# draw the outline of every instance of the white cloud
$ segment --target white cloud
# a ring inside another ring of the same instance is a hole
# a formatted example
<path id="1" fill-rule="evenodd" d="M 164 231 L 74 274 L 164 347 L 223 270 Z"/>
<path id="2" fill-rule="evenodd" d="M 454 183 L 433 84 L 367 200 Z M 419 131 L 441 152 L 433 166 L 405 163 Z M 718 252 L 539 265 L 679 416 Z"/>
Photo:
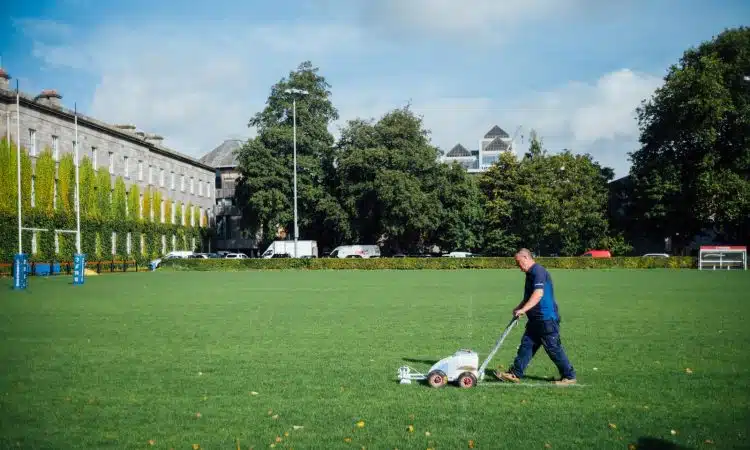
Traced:
<path id="1" fill-rule="evenodd" d="M 110 26 L 73 39 L 35 42 L 34 54 L 48 64 L 88 71 L 100 80 L 93 91 L 90 111 L 82 112 L 112 123 L 133 123 L 142 130 L 163 135 L 167 146 L 197 158 L 228 138 L 251 136 L 246 124 L 253 114 L 263 108 L 271 85 L 305 59 L 341 64 L 372 49 L 374 44 L 357 28 L 345 26 L 286 25 L 259 27 L 216 22 L 202 24 L 198 34 L 192 26 L 149 25 L 141 28 Z M 434 75 L 427 77 L 417 73 L 412 80 L 373 74 L 371 79 L 357 79 L 333 82 L 333 100 L 342 117 L 337 126 L 354 117 L 378 117 L 390 110 L 411 103 L 413 111 L 425 117 L 425 126 L 431 130 L 433 142 L 446 150 L 458 142 L 477 149 L 479 138 L 496 123 L 512 135 L 520 125 L 525 138 L 531 128 L 536 129 L 550 151 L 569 148 L 576 152 L 590 152 L 602 163 L 615 168 L 618 176 L 626 174 L 628 164 L 624 153 L 636 149 L 638 132 L 633 110 L 662 82 L 658 77 L 622 70 L 603 75 L 593 83 L 569 82 L 549 91 L 520 95 L 511 102 L 489 97 L 463 98 L 444 95 L 451 82 Z M 46 22 L 32 24 L 60 37 L 66 35 L 67 28 Z M 434 4 L 433 23 L 447 16 L 448 2 Z M 469 14 L 462 22 L 472 24 L 486 18 Z M 524 7 L 502 2 L 508 14 Z M 489 11 L 499 7 L 493 2 L 479 2 Z M 412 7 L 421 0 L 415 0 L 407 6 Z M 547 0 L 540 0 L 533 5 L 542 5 Z M 326 62 L 321 71 L 327 76 Z"/>
<path id="2" fill-rule="evenodd" d="M 357 29 L 344 26 L 281 25 L 256 27 L 222 22 L 209 23 L 197 27 L 164 24 L 148 25 L 143 27 L 109 26 L 75 38 L 47 40 L 34 40 L 34 55 L 49 65 L 72 68 L 88 72 L 100 80 L 93 90 L 90 110 L 84 113 L 111 123 L 130 123 L 142 130 L 165 136 L 165 145 L 198 158 L 228 138 L 249 137 L 253 133 L 246 125 L 255 112 L 263 108 L 270 86 L 305 59 L 318 59 L 332 52 L 345 55 L 360 48 L 362 37 Z M 57 29 L 50 23 L 31 22 L 26 30 L 31 38 L 38 28 Z"/>
<path id="3" fill-rule="evenodd" d="M 552 90 L 524 95 L 510 104 L 491 98 L 442 98 L 433 88 L 425 88 L 411 93 L 411 110 L 423 117 L 426 128 L 430 129 L 433 143 L 446 151 L 459 142 L 468 148 L 479 148 L 479 139 L 496 123 L 513 137 L 519 127 L 518 152 L 526 151 L 530 129 L 536 130 L 544 145 L 552 154 L 567 148 L 577 153 L 591 153 L 602 164 L 614 168 L 618 177 L 626 174 L 629 164 L 625 153 L 637 149 L 639 132 L 634 111 L 663 81 L 658 76 L 638 73 L 625 69 L 607 73 L 593 83 L 571 82 Z M 407 104 L 410 97 L 404 92 L 378 91 L 379 94 L 362 97 L 354 92 L 345 91 L 340 96 L 344 102 L 340 106 L 342 116 L 380 117 L 386 111 Z M 380 92 L 391 92 L 385 97 Z"/>
<path id="4" fill-rule="evenodd" d="M 363 16 L 366 23 L 391 30 L 427 33 L 434 37 L 444 35 L 450 38 L 465 37 L 474 41 L 480 40 L 496 42 L 506 37 L 522 26 L 527 27 L 536 20 L 545 19 L 554 15 L 576 14 L 576 10 L 590 2 L 589 0 L 465 0 L 461 1 L 451 0 L 369 0 L 363 10 Z"/>

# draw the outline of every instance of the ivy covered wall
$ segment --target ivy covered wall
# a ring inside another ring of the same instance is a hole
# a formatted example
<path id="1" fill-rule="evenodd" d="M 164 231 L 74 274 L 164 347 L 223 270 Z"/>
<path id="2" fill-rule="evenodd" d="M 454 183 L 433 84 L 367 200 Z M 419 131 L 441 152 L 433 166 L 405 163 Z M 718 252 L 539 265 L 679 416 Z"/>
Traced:
<path id="1" fill-rule="evenodd" d="M 89 157 L 83 157 L 79 166 L 81 247 L 88 261 L 130 260 L 147 261 L 172 250 L 198 250 L 208 235 L 208 217 L 191 204 L 175 203 L 157 190 L 147 186 L 143 193 L 136 183 L 128 190 L 122 176 L 112 177 L 104 167 L 95 170 Z M 21 169 L 22 217 L 23 227 L 41 229 L 22 232 L 23 250 L 32 261 L 72 261 L 75 250 L 75 233 L 55 233 L 55 230 L 76 230 L 75 202 L 75 165 L 72 153 L 65 153 L 57 163 L 49 147 L 37 156 L 35 166 L 26 149 L 21 147 Z M 18 249 L 17 194 L 17 151 L 15 143 L 2 138 L 0 142 L 0 261 L 11 262 Z"/>

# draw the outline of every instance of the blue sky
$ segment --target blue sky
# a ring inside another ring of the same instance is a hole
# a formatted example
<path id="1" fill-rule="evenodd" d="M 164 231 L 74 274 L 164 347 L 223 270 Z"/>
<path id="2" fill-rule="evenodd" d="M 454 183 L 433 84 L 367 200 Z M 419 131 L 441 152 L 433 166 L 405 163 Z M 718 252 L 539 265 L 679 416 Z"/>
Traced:
<path id="1" fill-rule="evenodd" d="M 309 3 L 300 1 L 161 1 L 95 2 L 91 0 L 2 2 L 0 32 L 2 65 L 26 92 L 57 88 L 67 106 L 112 123 L 133 123 L 141 130 L 164 135 L 166 145 L 192 156 L 201 156 L 226 139 L 252 136 L 246 122 L 263 106 L 271 85 L 305 60 L 311 60 L 332 85 L 333 101 L 341 116 L 340 124 L 355 117 L 376 118 L 409 102 L 432 132 L 433 143 L 447 150 L 458 142 L 469 148 L 477 148 L 480 137 L 496 123 L 513 135 L 517 129 L 526 148 L 529 130 L 535 129 L 551 153 L 566 147 L 580 153 L 587 152 L 622 176 L 628 172 L 627 152 L 637 148 L 638 131 L 633 110 L 658 87 L 669 65 L 677 62 L 683 51 L 750 17 L 750 2 L 739 0 L 710 1 L 682 0 L 603 2 L 591 0 L 323 0 Z"/>

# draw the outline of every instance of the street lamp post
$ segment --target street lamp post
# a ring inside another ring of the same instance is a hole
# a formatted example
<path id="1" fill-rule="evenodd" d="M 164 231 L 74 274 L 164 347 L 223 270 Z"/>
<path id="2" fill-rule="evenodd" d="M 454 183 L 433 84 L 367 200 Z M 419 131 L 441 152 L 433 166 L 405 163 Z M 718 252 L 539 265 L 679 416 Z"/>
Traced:
<path id="1" fill-rule="evenodd" d="M 294 257 L 298 258 L 298 239 L 299 235 L 298 224 L 297 190 L 297 162 L 296 139 L 296 95 L 293 99 L 293 164 L 294 168 L 293 172 L 294 212 Z M 283 91 L 288 94 L 296 94 L 305 95 L 309 94 L 307 91 L 294 88 L 290 88 Z"/>

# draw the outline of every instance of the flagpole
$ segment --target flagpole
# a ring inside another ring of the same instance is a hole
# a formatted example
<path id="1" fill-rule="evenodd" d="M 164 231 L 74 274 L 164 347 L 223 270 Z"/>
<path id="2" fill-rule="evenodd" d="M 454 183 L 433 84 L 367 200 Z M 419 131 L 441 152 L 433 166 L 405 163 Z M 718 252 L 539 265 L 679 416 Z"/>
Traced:
<path id="1" fill-rule="evenodd" d="M 20 130 L 20 94 L 18 80 L 16 80 L 17 88 L 16 101 L 17 123 L 17 185 L 18 219 L 18 254 L 22 254 L 22 212 L 21 189 L 21 148 L 20 143 L 21 139 Z"/>
<path id="2" fill-rule="evenodd" d="M 79 152 L 78 129 L 77 104 L 74 104 L 75 112 L 75 184 L 75 202 L 77 226 L 76 239 L 76 246 L 77 254 L 81 254 L 81 242 L 80 219 L 80 197 L 79 174 Z"/>

